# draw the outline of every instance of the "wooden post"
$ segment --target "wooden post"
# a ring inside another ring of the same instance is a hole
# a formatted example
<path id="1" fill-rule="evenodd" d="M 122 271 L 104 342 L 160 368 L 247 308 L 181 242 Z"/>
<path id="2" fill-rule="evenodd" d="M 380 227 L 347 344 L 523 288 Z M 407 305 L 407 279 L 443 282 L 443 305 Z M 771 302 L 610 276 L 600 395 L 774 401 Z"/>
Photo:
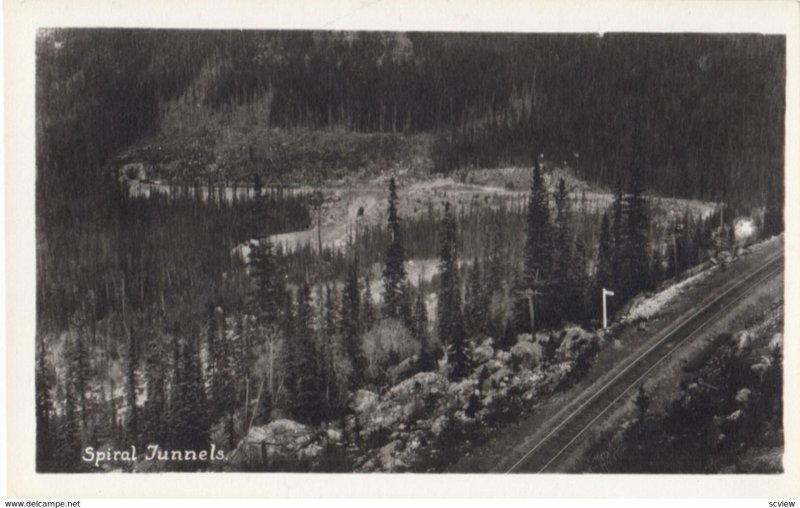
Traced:
<path id="1" fill-rule="evenodd" d="M 602 297 L 603 319 L 603 330 L 607 329 L 607 309 L 606 296 L 614 296 L 614 292 L 608 290 L 604 288 L 602 290 Z"/>

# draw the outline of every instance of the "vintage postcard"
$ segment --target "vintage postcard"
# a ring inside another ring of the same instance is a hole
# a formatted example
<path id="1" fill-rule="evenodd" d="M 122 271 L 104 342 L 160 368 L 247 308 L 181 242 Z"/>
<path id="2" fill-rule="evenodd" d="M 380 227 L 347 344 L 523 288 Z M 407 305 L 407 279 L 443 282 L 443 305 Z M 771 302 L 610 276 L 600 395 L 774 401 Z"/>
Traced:
<path id="1" fill-rule="evenodd" d="M 792 178 L 797 175 L 798 7 L 797 2 L 485 3 L 462 6 L 442 2 L 209 4 L 99 2 L 70 5 L 37 1 L 5 4 L 7 291 L 6 369 L 7 487 L 10 495 L 127 497 L 363 495 L 415 496 L 421 493 L 473 496 L 647 495 L 726 496 L 797 495 L 797 351 L 791 310 Z"/>

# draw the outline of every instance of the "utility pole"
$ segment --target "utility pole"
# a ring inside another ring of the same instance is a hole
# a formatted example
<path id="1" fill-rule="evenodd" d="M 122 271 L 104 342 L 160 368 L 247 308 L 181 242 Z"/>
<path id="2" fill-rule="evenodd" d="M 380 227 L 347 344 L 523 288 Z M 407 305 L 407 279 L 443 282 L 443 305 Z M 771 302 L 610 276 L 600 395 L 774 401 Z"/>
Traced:
<path id="1" fill-rule="evenodd" d="M 603 320 L 603 330 L 607 329 L 607 307 L 606 296 L 614 296 L 614 292 L 603 288 L 602 291 L 602 298 Z"/>
<path id="2" fill-rule="evenodd" d="M 535 321 L 534 298 L 542 293 L 537 290 L 530 288 L 517 292 L 524 296 L 528 299 L 529 309 L 529 314 L 531 326 L 531 335 L 534 336 L 535 334 Z M 534 286 L 538 285 L 539 277 L 539 273 L 537 268 L 534 280 Z"/>

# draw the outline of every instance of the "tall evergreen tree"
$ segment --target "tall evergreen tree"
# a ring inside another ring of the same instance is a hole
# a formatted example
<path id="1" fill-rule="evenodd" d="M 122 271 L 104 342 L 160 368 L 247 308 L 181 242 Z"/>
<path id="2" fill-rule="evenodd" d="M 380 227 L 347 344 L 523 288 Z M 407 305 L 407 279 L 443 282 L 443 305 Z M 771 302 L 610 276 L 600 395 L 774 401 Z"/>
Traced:
<path id="1" fill-rule="evenodd" d="M 384 289 L 383 302 L 383 313 L 385 317 L 402 319 L 404 312 L 404 306 L 407 299 L 405 288 L 406 274 L 404 264 L 404 255 L 398 211 L 398 199 L 395 179 L 391 178 L 389 184 L 388 212 L 387 225 L 390 235 L 390 241 L 386 256 L 385 266 L 383 274 L 383 285 Z"/>
<path id="2" fill-rule="evenodd" d="M 440 342 L 448 347 L 448 363 L 451 369 L 450 373 L 451 379 L 461 379 L 470 372 L 470 357 L 462 315 L 461 300 L 461 291 L 458 273 L 456 221 L 449 202 L 446 202 L 439 234 L 440 255 L 439 262 L 440 287 L 437 304 L 438 329 Z"/>
<path id="3" fill-rule="evenodd" d="M 76 371 L 78 366 L 71 362 L 67 365 L 67 373 L 64 385 L 65 389 L 64 404 L 64 410 L 58 435 L 59 443 L 57 454 L 57 463 L 54 469 L 61 472 L 75 472 L 83 468 L 80 458 L 83 450 L 81 430 L 81 420 L 78 396 L 75 383 L 79 375 Z"/>
<path id="4" fill-rule="evenodd" d="M 549 207 L 549 194 L 546 188 L 539 163 L 537 158 L 532 173 L 530 191 L 528 199 L 525 246 L 524 251 L 524 270 L 523 274 L 525 287 L 534 288 L 537 271 L 539 274 L 539 280 L 545 280 L 551 276 L 551 265 L 553 258 L 553 249 Z"/>
<path id="5" fill-rule="evenodd" d="M 592 308 L 596 310 L 600 309 L 602 302 L 601 300 L 602 296 L 601 292 L 604 288 L 612 291 L 616 290 L 614 278 L 614 247 L 610 223 L 607 212 L 605 212 L 600 222 L 600 236 L 597 248 L 597 268 L 595 272 L 595 281 L 593 294 L 590 295 L 594 304 Z M 615 308 L 613 301 L 609 300 L 608 303 L 610 311 Z"/>
<path id="6" fill-rule="evenodd" d="M 251 312 L 256 315 L 262 325 L 277 324 L 283 307 L 285 293 L 273 251 L 273 246 L 271 242 L 264 240 L 256 242 L 251 242 L 248 258 L 249 269 L 255 284 L 255 289 L 251 296 L 250 303 Z"/>
<path id="7" fill-rule="evenodd" d="M 169 355 L 167 350 L 165 338 L 161 335 L 160 330 L 153 330 L 149 337 L 144 373 L 146 384 L 146 399 L 144 410 L 145 429 L 149 443 L 155 443 L 163 446 L 167 446 L 169 423 L 167 419 L 168 408 L 167 391 L 169 366 L 168 361 Z"/>
<path id="8" fill-rule="evenodd" d="M 576 247 L 572 238 L 571 225 L 572 218 L 570 197 L 566 185 L 565 180 L 560 178 L 554 197 L 556 207 L 555 230 L 554 240 L 555 245 L 553 267 L 553 278 L 554 300 L 556 304 L 556 315 L 561 320 L 582 318 L 582 301 L 584 280 L 582 276 L 583 272 L 582 259 L 577 256 Z"/>
<path id="9" fill-rule="evenodd" d="M 139 413 L 137 404 L 138 386 L 138 354 L 134 337 L 136 333 L 132 330 L 128 339 L 126 359 L 125 394 L 127 408 L 126 431 L 126 437 L 129 444 L 136 444 L 139 438 Z"/>
<path id="10" fill-rule="evenodd" d="M 225 417 L 226 432 L 229 439 L 229 447 L 233 448 L 235 439 L 234 414 L 238 405 L 237 388 L 234 375 L 235 365 L 237 358 L 236 343 L 227 333 L 225 315 L 223 309 L 218 307 L 215 311 L 215 318 L 218 323 L 218 335 L 214 373 L 214 377 L 210 384 L 210 397 L 214 415 Z"/>
<path id="11" fill-rule="evenodd" d="M 354 257 L 349 269 L 343 290 L 342 299 L 341 324 L 341 334 L 344 351 L 352 365 L 353 371 L 350 381 L 352 387 L 360 386 L 366 367 L 366 359 L 361 344 L 360 291 L 358 281 L 358 258 Z"/>
<path id="12" fill-rule="evenodd" d="M 195 328 L 190 337 L 186 338 L 179 353 L 179 367 L 176 377 L 175 421 L 172 430 L 171 446 L 176 449 L 189 450 L 207 450 L 210 442 L 210 427 L 207 408 L 207 399 L 200 356 L 199 339 L 199 334 Z M 204 466 L 203 461 L 191 462 L 182 461 L 175 464 L 177 470 L 195 470 Z"/>
<path id="13" fill-rule="evenodd" d="M 626 253 L 624 257 L 630 273 L 631 290 L 628 296 L 632 296 L 642 290 L 652 288 L 651 274 L 650 245 L 649 237 L 650 225 L 648 206 L 644 193 L 646 184 L 644 174 L 644 170 L 637 156 L 634 161 L 632 166 L 628 192 L 626 196 L 628 215 L 628 240 Z"/>
<path id="14" fill-rule="evenodd" d="M 206 348 L 206 377 L 209 381 L 209 392 L 214 393 L 214 384 L 216 379 L 218 355 L 219 339 L 218 323 L 216 313 L 216 309 L 213 303 L 209 303 L 207 313 Z"/>
<path id="15" fill-rule="evenodd" d="M 615 302 L 624 302 L 631 294 L 631 276 L 627 260 L 629 249 L 629 221 L 628 204 L 621 180 L 617 187 L 612 204 L 613 223 L 612 228 L 612 247 L 613 251 L 612 262 L 613 285 L 615 292 Z"/>
<path id="16" fill-rule="evenodd" d="M 483 274 L 479 260 L 476 256 L 469 271 L 465 294 L 464 312 L 465 330 L 468 337 L 472 337 L 480 333 L 487 333 L 489 299 L 484 285 Z"/>
<path id="17" fill-rule="evenodd" d="M 369 276 L 367 276 L 364 283 L 365 288 L 361 300 L 361 319 L 364 331 L 370 330 L 374 325 L 376 320 L 375 311 L 371 288 L 371 281 Z"/>
<path id="18" fill-rule="evenodd" d="M 311 297 L 309 285 L 304 282 L 298 290 L 296 319 L 295 328 L 296 356 L 294 360 L 296 366 L 295 385 L 292 390 L 294 394 L 293 405 L 293 413 L 296 419 L 302 422 L 313 424 L 317 424 L 324 418 L 322 384 L 317 367 L 319 361 L 313 340 Z"/>
<path id="19" fill-rule="evenodd" d="M 429 331 L 429 321 L 424 292 L 422 290 L 421 276 L 417 286 L 416 296 L 413 308 L 413 324 L 411 328 L 412 334 L 420 344 L 417 368 L 421 371 L 429 371 L 435 369 L 436 365 L 436 354 L 430 340 Z"/>
<path id="20" fill-rule="evenodd" d="M 50 470 L 53 450 L 52 443 L 51 413 L 53 408 L 51 392 L 50 374 L 43 337 L 39 337 L 37 342 L 35 380 L 36 400 L 36 471 L 43 472 Z"/>

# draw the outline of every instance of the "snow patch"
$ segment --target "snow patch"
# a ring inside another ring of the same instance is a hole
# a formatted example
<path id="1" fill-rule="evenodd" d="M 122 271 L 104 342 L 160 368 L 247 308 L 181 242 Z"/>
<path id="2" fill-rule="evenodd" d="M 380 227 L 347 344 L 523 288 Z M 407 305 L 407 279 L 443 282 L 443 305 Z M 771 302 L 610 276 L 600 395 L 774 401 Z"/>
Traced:
<path id="1" fill-rule="evenodd" d="M 710 274 L 708 270 L 701 272 L 678 283 L 674 284 L 659 292 L 649 297 L 636 302 L 631 308 L 627 315 L 623 318 L 623 322 L 628 323 L 643 319 L 649 319 L 658 314 L 665 306 L 691 286 L 700 282 Z"/>

